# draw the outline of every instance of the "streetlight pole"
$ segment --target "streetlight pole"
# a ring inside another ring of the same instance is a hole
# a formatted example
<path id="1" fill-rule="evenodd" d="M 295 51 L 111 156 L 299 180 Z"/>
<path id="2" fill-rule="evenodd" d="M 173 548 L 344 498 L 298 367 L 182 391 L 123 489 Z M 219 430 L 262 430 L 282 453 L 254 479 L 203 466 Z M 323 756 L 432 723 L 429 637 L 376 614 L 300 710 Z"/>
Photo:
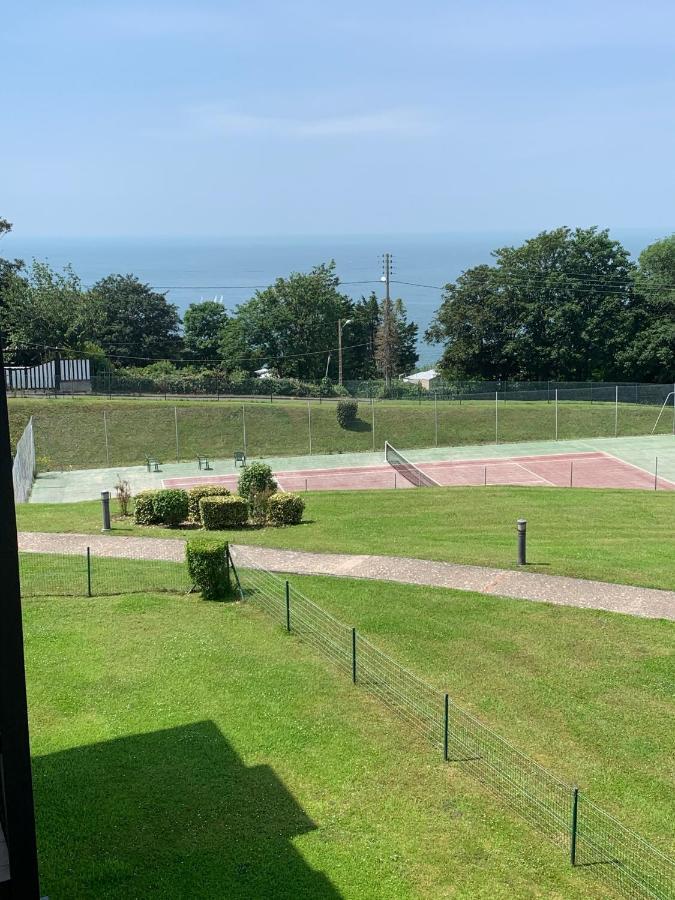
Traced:
<path id="1" fill-rule="evenodd" d="M 342 332 L 343 328 L 351 323 L 351 319 L 348 319 L 343 322 L 338 318 L 338 384 L 343 385 L 343 363 L 342 340 Z"/>

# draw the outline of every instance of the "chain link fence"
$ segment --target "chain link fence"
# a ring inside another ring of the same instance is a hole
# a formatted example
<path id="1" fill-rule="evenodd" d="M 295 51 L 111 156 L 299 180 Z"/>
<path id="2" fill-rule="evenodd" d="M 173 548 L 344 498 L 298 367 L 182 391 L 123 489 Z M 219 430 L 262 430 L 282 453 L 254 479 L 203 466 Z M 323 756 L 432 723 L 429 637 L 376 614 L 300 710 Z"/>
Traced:
<path id="1" fill-rule="evenodd" d="M 251 554 L 238 547 L 234 558 L 241 598 L 259 605 L 289 632 L 294 633 L 332 662 L 338 669 L 374 695 L 436 749 L 444 759 L 463 768 L 520 817 L 566 853 L 573 866 L 588 867 L 598 877 L 623 896 L 630 898 L 675 899 L 675 862 L 597 806 L 573 785 L 566 784 L 452 701 L 449 696 L 428 685 L 368 641 L 353 628 L 343 624 L 287 582 L 256 564 Z"/>
<path id="2" fill-rule="evenodd" d="M 16 503 L 28 502 L 37 470 L 33 426 L 33 418 L 31 417 L 17 443 L 13 462 L 12 473 L 14 497 Z"/>

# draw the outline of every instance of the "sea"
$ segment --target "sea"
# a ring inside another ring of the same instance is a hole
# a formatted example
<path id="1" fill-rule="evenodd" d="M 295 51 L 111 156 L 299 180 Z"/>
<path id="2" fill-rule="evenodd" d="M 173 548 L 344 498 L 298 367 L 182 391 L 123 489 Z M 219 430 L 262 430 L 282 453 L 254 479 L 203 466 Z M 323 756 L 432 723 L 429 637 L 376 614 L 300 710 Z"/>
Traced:
<path id="1" fill-rule="evenodd" d="M 58 269 L 70 263 L 86 287 L 110 273 L 133 273 L 174 302 L 182 314 L 190 303 L 217 298 L 229 312 L 279 277 L 310 270 L 313 266 L 334 260 L 344 293 L 355 299 L 372 291 L 383 297 L 383 254 L 392 254 L 392 297 L 404 299 L 410 319 L 419 324 L 419 367 L 432 366 L 439 357 L 439 348 L 424 343 L 423 336 L 441 301 L 444 286 L 473 265 L 490 262 L 495 248 L 517 245 L 537 232 L 533 230 L 423 235 L 383 235 L 191 238 L 42 237 L 29 239 L 14 231 L 0 241 L 0 256 L 43 260 Z M 649 243 L 665 235 L 663 230 L 645 229 L 611 229 L 611 236 L 621 241 L 635 258 Z"/>

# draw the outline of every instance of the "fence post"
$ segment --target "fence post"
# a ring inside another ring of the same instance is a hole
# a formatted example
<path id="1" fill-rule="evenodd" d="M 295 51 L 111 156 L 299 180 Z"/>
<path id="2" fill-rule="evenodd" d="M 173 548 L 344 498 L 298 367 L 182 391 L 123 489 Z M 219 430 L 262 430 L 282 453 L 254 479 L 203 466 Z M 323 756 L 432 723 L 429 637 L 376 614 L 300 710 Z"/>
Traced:
<path id="1" fill-rule="evenodd" d="M 615 437 L 619 436 L 618 435 L 618 398 L 619 390 L 618 385 L 615 388 Z"/>
<path id="2" fill-rule="evenodd" d="M 570 837 L 570 861 L 572 866 L 576 866 L 577 836 L 578 814 L 578 802 L 579 790 L 577 786 L 573 787 L 572 806 L 571 832 Z"/>
<path id="3" fill-rule="evenodd" d="M 655 492 L 658 488 L 658 457 L 655 457 L 655 469 L 654 488 Z"/>
<path id="4" fill-rule="evenodd" d="M 286 615 L 286 624 L 287 632 L 291 632 L 290 606 L 290 585 L 288 580 L 286 580 L 285 585 L 285 593 Z"/>
<path id="5" fill-rule="evenodd" d="M 178 463 L 180 458 L 179 443 L 178 419 L 177 416 L 177 407 L 174 406 L 175 433 L 176 451 L 176 462 Z"/>
<path id="6" fill-rule="evenodd" d="M 106 466 L 109 467 L 110 465 L 109 444 L 107 422 L 107 415 L 105 409 L 103 412 L 104 436 L 105 440 L 106 462 Z"/>
<path id="7" fill-rule="evenodd" d="M 573 460 L 571 460 L 570 463 L 570 481 L 569 483 L 570 489 L 573 485 Z"/>
<path id="8" fill-rule="evenodd" d="M 435 429 L 435 446 L 438 447 L 438 422 L 437 399 L 437 395 L 434 391 L 434 407 Z"/>
<path id="9" fill-rule="evenodd" d="M 242 418 L 243 440 L 243 448 L 244 456 L 246 457 L 248 456 L 247 449 L 246 428 L 245 409 L 245 404 L 242 404 Z"/>
<path id="10" fill-rule="evenodd" d="M 91 555 L 89 545 L 86 549 L 87 571 L 87 596 L 90 597 L 92 596 L 91 565 Z"/>
<path id="11" fill-rule="evenodd" d="M 372 450 L 374 453 L 376 448 L 375 437 L 375 411 L 374 398 L 371 397 L 371 403 L 372 417 L 371 415 L 372 423 L 371 427 L 372 437 Z M 675 422 L 675 416 L 674 419 Z"/>
<path id="12" fill-rule="evenodd" d="M 308 398 L 308 422 L 309 444 L 309 455 L 312 456 L 312 436 L 311 413 L 311 402 Z"/>
<path id="13" fill-rule="evenodd" d="M 495 442 L 497 445 L 499 441 L 498 438 L 498 393 L 496 390 L 495 395 Z"/>
<path id="14" fill-rule="evenodd" d="M 555 440 L 558 441 L 558 390 L 556 387 L 555 392 Z"/>
<path id="15" fill-rule="evenodd" d="M 449 696 L 446 692 L 444 699 L 444 759 L 447 763 L 449 757 L 448 748 L 449 719 Z"/>
<path id="16" fill-rule="evenodd" d="M 355 685 L 357 678 L 357 668 L 356 645 L 356 631 L 355 627 L 352 627 L 352 680 Z"/>

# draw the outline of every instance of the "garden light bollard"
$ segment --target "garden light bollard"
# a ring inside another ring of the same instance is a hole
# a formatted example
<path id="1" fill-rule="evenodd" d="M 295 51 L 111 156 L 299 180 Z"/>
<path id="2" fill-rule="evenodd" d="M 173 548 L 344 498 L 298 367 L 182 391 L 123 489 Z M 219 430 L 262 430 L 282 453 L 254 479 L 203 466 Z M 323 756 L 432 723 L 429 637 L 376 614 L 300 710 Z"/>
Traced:
<path id="1" fill-rule="evenodd" d="M 517 522 L 518 546 L 518 565 L 526 565 L 526 536 L 527 520 L 522 519 L 518 519 Z"/>
<path id="2" fill-rule="evenodd" d="M 109 491 L 101 491 L 102 515 L 103 524 L 102 531 L 106 532 L 111 530 L 110 505 L 110 495 Z"/>

